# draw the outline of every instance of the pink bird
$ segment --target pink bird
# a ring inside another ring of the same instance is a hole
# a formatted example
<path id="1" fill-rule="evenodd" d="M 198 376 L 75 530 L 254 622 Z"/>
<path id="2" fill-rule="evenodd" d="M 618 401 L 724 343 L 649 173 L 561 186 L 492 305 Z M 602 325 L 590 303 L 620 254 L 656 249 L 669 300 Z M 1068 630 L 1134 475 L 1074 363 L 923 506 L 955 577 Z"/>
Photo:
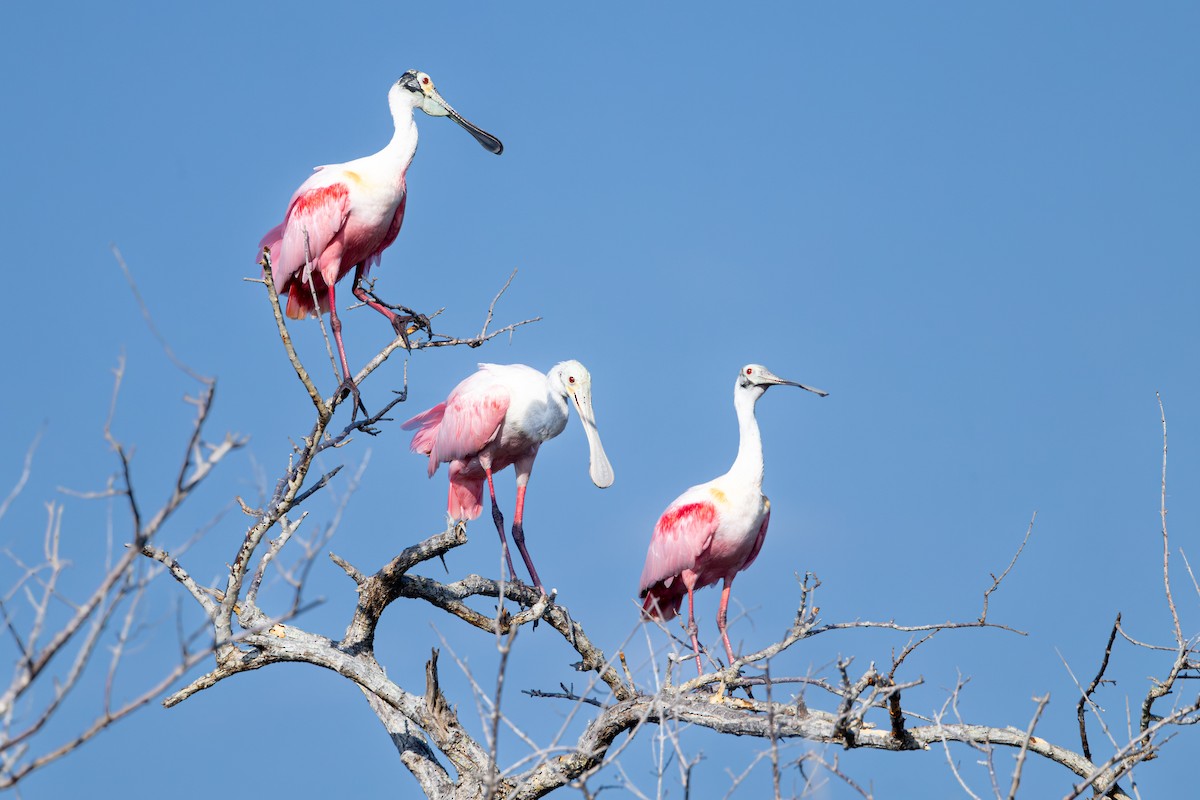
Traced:
<path id="1" fill-rule="evenodd" d="M 482 513 L 482 490 L 486 479 L 494 519 L 510 575 L 515 574 L 494 489 L 493 474 L 511 465 L 515 466 L 517 489 L 512 535 L 536 588 L 546 594 L 525 546 L 522 520 L 526 488 L 539 446 L 563 431 L 568 418 L 568 398 L 574 401 L 590 447 L 590 478 L 599 489 L 612 485 L 614 473 L 601 444 L 592 407 L 590 374 L 582 364 L 573 360 L 559 363 L 545 375 L 525 365 L 479 364 L 479 370 L 458 384 L 445 401 L 403 423 L 404 430 L 417 430 L 411 442 L 411 451 L 429 456 L 428 474 L 432 476 L 442 462 L 449 462 L 448 514 L 455 520 L 473 520 Z"/>
<path id="2" fill-rule="evenodd" d="M 344 163 L 317 167 L 291 198 L 283 222 L 261 238 L 259 253 L 270 247 L 276 291 L 288 294 L 287 316 L 296 320 L 312 314 L 329 312 L 343 375 L 343 387 L 357 394 L 344 351 L 334 286 L 354 268 L 353 294 L 387 317 L 399 335 L 406 337 L 405 324 L 414 318 L 397 315 L 373 299 L 361 283 L 399 233 L 406 208 L 406 174 L 419 142 L 414 113 L 418 107 L 431 116 L 448 116 L 467 130 L 489 151 L 498 155 L 504 150 L 500 141 L 464 119 L 440 96 L 427 74 L 410 69 L 389 89 L 388 99 L 396 130 L 389 144 L 375 154 Z"/>
<path id="3" fill-rule="evenodd" d="M 688 628 L 699 673 L 702 669 L 693 602 L 694 590 L 724 580 L 717 621 L 730 665 L 735 659 L 726 628 L 727 609 L 733 577 L 753 563 L 762 548 L 770 516 L 770 503 L 761 490 L 764 467 L 761 439 L 754 411 L 758 399 L 773 385 L 796 386 L 825 397 L 827 392 L 777 377 L 761 365 L 751 364 L 740 369 L 733 398 L 740 431 L 739 450 L 730 471 L 711 481 L 690 488 L 669 505 L 656 524 L 639 584 L 646 616 L 667 621 L 677 616 L 685 593 L 688 600 Z"/>

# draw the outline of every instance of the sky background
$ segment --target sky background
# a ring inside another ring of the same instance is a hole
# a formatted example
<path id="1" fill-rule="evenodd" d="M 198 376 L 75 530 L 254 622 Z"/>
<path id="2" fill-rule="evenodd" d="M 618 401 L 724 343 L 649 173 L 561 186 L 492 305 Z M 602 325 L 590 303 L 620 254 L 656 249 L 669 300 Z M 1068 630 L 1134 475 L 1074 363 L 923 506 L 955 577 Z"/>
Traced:
<path id="1" fill-rule="evenodd" d="M 210 439 L 232 430 L 251 436 L 161 535 L 168 550 L 283 471 L 292 440 L 309 431 L 312 407 L 285 359 L 256 275 L 255 246 L 312 167 L 373 153 L 392 135 L 385 92 L 407 68 L 428 71 L 450 104 L 506 145 L 497 159 L 449 121 L 422 117 L 404 230 L 375 273 L 381 296 L 439 316 L 437 331 L 473 335 L 511 269 L 520 272 L 497 308 L 496 323 L 545 318 L 481 348 L 419 351 L 408 361 L 409 393 L 398 420 L 436 403 L 481 360 L 548 367 L 574 357 L 591 369 L 598 424 L 617 476 L 610 490 L 591 486 L 578 420 L 541 451 L 530 485 L 524 526 L 538 571 L 607 653 L 624 645 L 640 680 L 667 637 L 639 629 L 634 597 L 648 539 L 660 511 L 685 488 L 725 472 L 738 446 L 730 393 L 737 368 L 750 361 L 831 393 L 828 398 L 776 388 L 759 405 L 773 520 L 761 559 L 734 586 L 733 641 L 749 652 L 782 636 L 799 600 L 794 574 L 816 571 L 823 620 L 891 619 L 910 624 L 976 618 L 990 574 L 1005 568 L 1036 511 L 1032 541 L 991 605 L 992 618 L 1030 635 L 986 629 L 943 633 L 911 658 L 900 677 L 927 681 L 903 696 L 908 711 L 936 713 L 959 676 L 971 677 L 958 709 L 969 722 L 1026 727 L 1039 695 L 1051 694 L 1038 733 L 1077 750 L 1074 681 L 1093 676 L 1116 612 L 1142 641 L 1172 643 L 1161 581 L 1159 391 L 1169 422 L 1168 506 L 1173 545 L 1200 559 L 1200 374 L 1199 370 L 1200 130 L 1200 7 L 1190 3 L 822 4 L 317 4 L 8 3 L 0 36 L 0 227 L 8 257 L 0 496 L 17 482 L 26 450 L 41 430 L 30 482 L 0 522 L 0 546 L 36 559 L 49 501 L 65 503 L 64 546 L 75 563 L 67 594 L 96 579 L 108 530 L 128 535 L 122 505 L 68 498 L 58 488 L 101 489 L 117 465 L 102 436 L 116 364 L 127 359 L 113 432 L 135 450 L 134 477 L 146 505 L 165 496 L 186 440 L 195 383 L 172 366 L 147 328 L 109 247 L 119 246 L 166 341 L 193 369 L 219 379 Z M 155 704 L 24 785 L 23 796 L 203 797 L 250 785 L 299 796 L 415 796 L 417 787 L 355 687 L 314 667 L 283 665 L 236 677 L 167 712 Z M 367 571 L 444 525 L 445 470 L 430 480 L 396 423 L 321 460 L 349 465 L 310 512 L 307 533 L 332 521 L 354 470 L 370 459 L 328 548 Z M 401 686 L 419 688 L 430 647 L 442 647 L 444 684 L 466 722 L 480 723 L 451 649 L 490 687 L 498 657 L 488 637 L 422 605 L 394 604 L 379 629 L 378 656 Z M 503 707 L 535 737 L 549 737 L 571 706 L 518 693 L 582 680 L 558 634 L 543 628 L 519 636 Z M 961 796 L 943 753 L 898 754 L 823 750 L 879 798 Z M 127 695 L 172 664 L 175 615 L 196 621 L 191 600 L 164 580 L 144 612 L 147 628 L 117 685 Z M 693 772 L 693 798 L 722 798 L 764 745 L 683 730 L 685 751 L 705 756 Z M 840 654 L 887 665 L 902 635 L 826 635 L 792 648 L 774 673 L 825 671 Z M 1117 736 L 1166 662 L 1120 644 L 1100 699 Z M 313 569 L 309 596 L 327 601 L 297 624 L 338 638 L 354 605 L 350 582 L 323 557 Z M 1185 731 L 1137 775 L 1147 797 L 1194 785 L 1195 731 Z M 244 518 L 228 512 L 183 562 L 199 579 L 216 580 L 242 540 Z M 496 535 L 485 517 L 448 561 L 451 577 L 496 571 Z M 343 313 L 349 360 L 360 366 L 391 337 L 379 315 L 359 309 Z M 326 392 L 336 384 L 315 321 L 289 326 Z M 653 730 L 626 751 L 627 781 L 654 797 Z M 1056 765 L 1027 765 L 1028 797 L 1065 795 L 1074 776 Z M 404 381 L 399 354 L 362 387 L 367 407 L 380 407 Z M 47 747 L 96 715 L 96 703 L 81 695 L 40 739 Z M 1175 585 L 1187 633 L 1200 630 L 1200 601 L 1182 569 Z M 961 746 L 951 753 L 977 794 L 991 791 L 977 754 Z M 716 590 L 697 595 L 701 639 L 716 647 Z M 764 761 L 733 796 L 762 797 L 770 782 Z M 507 514 L 515 493 L 509 472 L 496 484 Z M 820 797 L 856 796 L 834 779 Z M 0 561 L 2 586 L 17 568 Z M 610 771 L 591 785 L 621 783 Z"/>

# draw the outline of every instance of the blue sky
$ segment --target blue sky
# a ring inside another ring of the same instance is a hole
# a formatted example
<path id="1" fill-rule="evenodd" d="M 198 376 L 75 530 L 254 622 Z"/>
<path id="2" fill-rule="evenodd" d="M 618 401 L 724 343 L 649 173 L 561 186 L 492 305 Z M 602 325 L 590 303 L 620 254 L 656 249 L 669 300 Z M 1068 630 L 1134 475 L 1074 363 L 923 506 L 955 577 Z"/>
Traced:
<path id="1" fill-rule="evenodd" d="M 8 9 L 0 50 L 4 183 L 0 211 L 9 270 L 0 494 L 15 483 L 27 445 L 43 429 L 31 482 L 0 524 L 0 545 L 36 553 L 47 501 L 62 500 L 79 585 L 94 571 L 109 520 L 118 534 L 128 525 L 120 507 L 63 498 L 56 488 L 99 489 L 116 466 L 101 435 L 117 359 L 128 359 L 114 432 L 136 448 L 135 475 L 148 499 L 166 491 L 193 411 L 180 399 L 195 386 L 170 365 L 147 330 L 109 248 L 119 246 L 165 339 L 195 370 L 219 377 L 214 436 L 231 429 L 253 437 L 163 536 L 167 548 L 281 470 L 293 438 L 308 431 L 308 400 L 287 365 L 254 274 L 254 247 L 312 167 L 372 153 L 391 136 L 385 92 L 405 69 L 426 70 L 457 110 L 506 144 L 496 159 L 450 122 L 422 117 L 404 230 L 375 273 L 381 295 L 429 312 L 445 306 L 438 330 L 470 335 L 512 268 L 520 272 L 496 311 L 499 324 L 541 314 L 545 320 L 480 349 L 423 351 L 409 361 L 410 398 L 400 419 L 436 403 L 481 360 L 547 367 L 577 357 L 592 370 L 598 424 L 617 478 L 603 493 L 587 481 L 585 441 L 577 421 L 541 452 L 529 490 L 525 531 L 540 574 L 609 651 L 636 629 L 635 585 L 656 515 L 682 490 L 725 471 L 737 448 L 731 382 L 747 361 L 831 392 L 829 399 L 775 389 L 759 404 L 773 521 L 762 558 L 733 587 L 744 616 L 730 630 L 749 650 L 779 637 L 795 614 L 795 572 L 820 574 L 823 618 L 930 622 L 975 616 L 990 574 L 1004 568 L 1037 511 L 1032 542 L 991 607 L 994 618 L 1031 635 L 975 630 L 939 636 L 909 668 L 928 683 L 904 696 L 910 711 L 934 712 L 960 673 L 973 678 L 959 709 L 974 722 L 1026 725 L 1035 695 L 1052 694 L 1039 732 L 1073 747 L 1075 688 L 1062 662 L 1090 677 L 1118 610 L 1133 636 L 1167 644 L 1159 529 L 1160 391 L 1170 425 L 1169 516 L 1174 545 L 1197 559 L 1200 428 L 1198 371 L 1200 116 L 1195 100 L 1200 12 L 1193 4 L 913 4 L 643 5 L 357 5 L 343 10 L 301 1 L 284 4 L 26 4 Z M 27 784 L 29 798 L 81 792 L 195 798 L 258 778 L 267 763 L 273 787 L 305 796 L 337 794 L 352 771 L 366 794 L 409 796 L 415 787 L 356 689 L 313 668 L 283 667 L 238 677 L 168 712 L 152 707 Z M 443 524 L 445 472 L 430 480 L 395 425 L 336 454 L 350 466 L 371 460 L 329 549 L 368 570 Z M 452 648 L 488 677 L 497 658 L 487 639 L 423 608 L 393 606 L 380 631 L 380 656 L 400 683 L 418 681 L 430 646 Z M 575 678 L 562 642 L 543 629 L 519 638 L 507 708 L 534 732 L 553 729 L 567 709 L 516 693 Z M 941 753 L 900 756 L 851 751 L 841 762 L 884 798 L 957 791 Z M 804 674 L 843 653 L 883 664 L 904 640 L 877 634 L 822 638 L 795 648 L 780 669 Z M 686 731 L 706 797 L 721 797 L 757 747 Z M 1119 683 L 1102 698 L 1117 727 L 1163 665 L 1125 647 L 1113 659 Z M 337 567 L 318 562 L 310 593 L 327 599 L 303 624 L 340 636 L 354 596 Z M 188 559 L 197 576 L 217 576 L 242 536 L 241 516 L 227 515 Z M 1188 731 L 1138 776 L 1147 794 L 1168 794 L 1187 777 Z M 349 359 L 360 364 L 389 339 L 386 323 L 361 309 L 344 314 Z M 453 576 L 494 568 L 496 539 L 485 519 L 448 562 Z M 148 635 L 124 678 L 130 690 L 173 657 L 171 632 Z M 363 389 L 368 406 L 380 405 L 403 380 L 397 357 Z M 146 617 L 170 627 L 183 593 L 164 583 Z M 1030 796 L 1066 792 L 1068 772 L 1036 766 Z M 312 366 L 325 352 L 315 322 L 290 326 Z M 1200 624 L 1199 601 L 1182 572 L 1176 590 L 1190 632 Z M 714 645 L 717 592 L 699 595 L 701 634 Z M 633 780 L 650 793 L 648 738 L 631 762 Z M 331 520 L 344 481 L 309 516 L 313 527 Z M 462 681 L 448 677 L 467 718 L 474 706 Z M 629 649 L 646 669 L 646 637 L 637 632 Z M 58 733 L 95 711 L 80 703 Z M 512 478 L 497 485 L 511 507 Z"/>

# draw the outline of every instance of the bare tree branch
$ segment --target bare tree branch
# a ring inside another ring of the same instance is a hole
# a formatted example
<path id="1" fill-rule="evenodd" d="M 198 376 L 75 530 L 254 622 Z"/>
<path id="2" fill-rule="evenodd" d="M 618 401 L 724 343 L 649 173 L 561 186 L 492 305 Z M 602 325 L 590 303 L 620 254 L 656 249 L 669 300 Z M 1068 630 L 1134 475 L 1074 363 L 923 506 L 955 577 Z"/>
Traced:
<path id="1" fill-rule="evenodd" d="M 178 664 L 154 683 L 129 699 L 117 701 L 115 694 L 116 679 L 134 632 L 140 601 L 157 570 L 138 575 L 142 550 L 156 550 L 150 543 L 182 505 L 225 456 L 242 445 L 244 440 L 230 434 L 215 446 L 204 441 L 203 432 L 213 401 L 215 384 L 208 384 L 200 397 L 191 401 L 198 411 L 188 436 L 175 486 L 160 507 L 146 520 L 134 491 L 130 452 L 112 431 L 125 361 L 121 358 L 115 371 L 113 400 L 103 433 L 118 458 L 119 481 L 111 481 L 106 492 L 89 493 L 95 497 L 124 498 L 131 522 L 128 545 L 118 557 L 110 557 L 101 577 L 81 601 L 70 600 L 59 592 L 59 582 L 71 565 L 60 554 L 63 506 L 51 503 L 44 541 L 44 563 L 28 568 L 18 586 L 33 578 L 42 586 L 39 597 L 28 594 L 33 615 L 23 635 L 9 610 L 11 595 L 0 606 L 9 635 L 18 643 L 21 658 L 13 678 L 0 696 L 0 789 L 12 787 L 36 771 L 60 759 L 150 701 L 204 657 L 184 652 Z M 124 614 L 111 648 L 101 714 L 76 734 L 55 745 L 31 749 L 32 741 L 70 698 L 119 614 Z M 71 610 L 68 618 L 49 631 L 55 602 Z M 15 708 L 19 702 L 36 709 L 19 728 Z M 17 490 L 27 481 L 31 450 Z M 56 671 L 55 665 L 66 660 L 64 666 Z M 43 644 L 43 632 L 50 638 Z"/>
<path id="2" fill-rule="evenodd" d="M 305 519 L 294 510 L 345 479 L 334 466 L 312 481 L 308 476 L 317 455 L 349 444 L 354 433 L 376 434 L 386 412 L 404 399 L 407 387 L 380 413 L 335 431 L 330 423 L 342 397 L 322 398 L 290 343 L 270 274 L 270 253 L 263 253 L 264 280 L 288 358 L 313 402 L 317 420 L 294 448 L 274 487 L 258 509 L 240 504 L 251 520 L 218 587 L 203 586 L 162 548 L 145 544 L 139 551 L 165 568 L 194 600 L 211 629 L 214 659 L 208 670 L 165 699 L 168 708 L 237 674 L 279 663 L 306 663 L 335 672 L 356 683 L 390 736 L 403 763 L 428 797 L 463 800 L 539 798 L 566 786 L 595 797 L 587 782 L 601 770 L 612 766 L 634 796 L 646 796 L 623 771 L 618 756 L 649 725 L 657 726 L 657 795 L 662 796 L 667 768 L 675 769 L 686 796 L 698 757 L 686 752 L 680 730 L 690 727 L 763 740 L 763 750 L 740 775 L 731 775 L 731 792 L 761 763 L 770 764 L 773 795 L 782 798 L 783 752 L 789 741 L 897 752 L 926 750 L 936 743 L 946 747 L 951 770 L 967 794 L 976 796 L 949 753 L 951 743 L 981 751 L 994 795 L 1016 800 L 1031 756 L 1057 764 L 1076 775 L 1072 798 L 1087 790 L 1117 800 L 1129 797 L 1117 782 L 1158 752 L 1167 730 L 1200 721 L 1200 704 L 1181 701 L 1167 713 L 1156 716 L 1151 708 L 1195 669 L 1195 643 L 1176 635 L 1177 647 L 1154 651 L 1174 653 L 1173 664 L 1145 697 L 1139 731 L 1102 762 L 1093 759 L 1083 715 L 1088 707 L 1100 719 L 1101 708 L 1092 700 L 1109 669 L 1117 632 L 1134 641 L 1114 623 L 1100 668 L 1076 708 L 1083 754 L 1034 734 L 1050 703 L 1048 694 L 1035 698 L 1036 709 L 1024 728 L 975 725 L 959 717 L 958 698 L 967 682 L 961 679 L 946 702 L 957 718 L 951 723 L 946 710 L 927 718 L 903 708 L 905 693 L 923 683 L 923 678 L 900 679 L 926 641 L 964 628 L 1024 633 L 990 618 L 990 601 L 1016 566 L 1032 535 L 1035 514 L 1012 558 L 983 591 L 979 617 L 909 625 L 894 620 L 823 621 L 815 596 L 820 583 L 811 573 L 799 579 L 799 601 L 793 622 L 778 640 L 697 677 L 674 681 L 675 658 L 655 651 L 646 625 L 652 653 L 651 686 L 640 686 L 620 647 L 612 657 L 595 644 L 565 605 L 518 581 L 496 580 L 477 574 L 442 581 L 417 572 L 467 541 L 466 524 L 454 524 L 407 547 L 372 573 L 331 552 L 328 556 L 351 580 L 358 599 L 340 638 L 305 630 L 295 621 L 304 607 L 299 596 L 318 553 L 338 522 L 305 539 L 296 533 Z M 443 692 L 435 649 L 426 665 L 424 687 L 409 689 L 395 683 L 375 657 L 375 634 L 384 612 L 411 599 L 456 617 L 494 640 L 499 657 L 494 686 L 489 691 L 455 655 L 471 686 L 480 720 L 476 737 Z M 501 701 L 520 627 L 545 623 L 580 657 L 573 669 L 588 674 L 588 686 L 576 691 L 573 681 L 559 680 L 559 691 L 523 690 L 527 697 L 573 704 L 557 736 L 541 744 L 506 718 Z M 841 631 L 871 631 L 881 635 L 909 635 L 886 671 L 846 656 L 815 674 L 776 677 L 775 661 L 799 642 Z M 293 569 L 283 574 L 293 598 L 282 614 L 261 609 L 259 591 L 267 571 L 296 540 L 303 549 Z M 425 342 L 407 343 L 414 349 L 455 344 L 475 346 L 516 325 L 488 334 L 495 305 L 513 276 L 492 302 L 479 337 L 459 339 L 431 334 Z M 808 752 L 794 763 L 816 765 L 866 798 L 872 795 L 833 761 Z M 406 339 L 397 335 L 354 376 L 360 386 Z M 1001 789 L 995 755 L 1005 747 L 1015 754 L 1006 789 Z M 734 697 L 734 689 L 764 686 L 766 699 Z M 1164 583 L 1177 632 L 1180 628 L 1164 555 Z M 529 752 L 511 756 L 501 738 L 509 734 Z M 589 715 L 582 733 L 565 734 L 576 714 Z M 822 710 L 804 697 L 808 687 L 821 689 Z M 1164 481 L 1163 540 L 1167 551 Z"/>
<path id="3" fill-rule="evenodd" d="M 1079 726 L 1082 751 L 1084 757 L 1090 760 L 1092 758 L 1087 735 L 1085 716 L 1085 708 L 1089 705 L 1096 707 L 1091 698 L 1093 694 L 1101 684 L 1110 659 L 1115 638 L 1121 622 L 1121 616 L 1118 612 L 1109 636 L 1101 663 L 1096 675 L 1087 688 L 1083 691 L 1077 706 L 1077 717 Z"/>

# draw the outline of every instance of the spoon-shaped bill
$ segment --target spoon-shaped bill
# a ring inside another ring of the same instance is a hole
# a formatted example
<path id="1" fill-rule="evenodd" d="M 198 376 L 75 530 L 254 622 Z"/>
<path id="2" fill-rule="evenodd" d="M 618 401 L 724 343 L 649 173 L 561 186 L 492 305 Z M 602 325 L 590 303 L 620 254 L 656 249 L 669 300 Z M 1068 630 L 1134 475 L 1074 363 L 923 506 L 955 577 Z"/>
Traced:
<path id="1" fill-rule="evenodd" d="M 436 90 L 431 89 L 425 97 L 422 103 L 422 110 L 432 116 L 448 116 L 465 129 L 487 150 L 497 155 L 503 153 L 503 146 L 499 139 L 476 126 L 464 118 L 453 109 Z"/>
<path id="2" fill-rule="evenodd" d="M 586 383 L 575 387 L 572 394 L 589 446 L 589 474 L 594 484 L 600 488 L 606 488 L 612 485 L 614 478 L 614 472 L 603 448 L 595 421 L 595 417 L 591 402 L 590 385 Z"/>

